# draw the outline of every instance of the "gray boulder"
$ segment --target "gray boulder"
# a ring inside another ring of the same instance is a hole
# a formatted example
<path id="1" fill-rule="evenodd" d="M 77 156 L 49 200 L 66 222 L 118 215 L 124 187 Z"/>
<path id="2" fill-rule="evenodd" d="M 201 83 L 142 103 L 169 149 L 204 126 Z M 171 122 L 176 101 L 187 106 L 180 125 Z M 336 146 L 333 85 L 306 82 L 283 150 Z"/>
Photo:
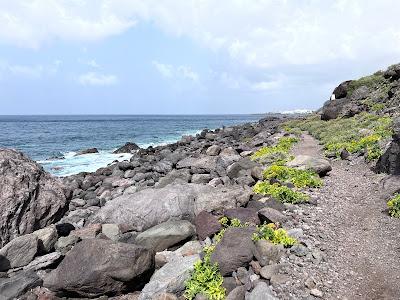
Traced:
<path id="1" fill-rule="evenodd" d="M 42 281 L 35 272 L 31 271 L 21 272 L 12 277 L 8 278 L 0 278 L 0 300 L 16 299 L 24 294 L 29 290 L 38 286 L 42 284 Z"/>
<path id="2" fill-rule="evenodd" d="M 21 236 L 14 239 L 1 249 L 0 250 L 0 271 L 5 271 L 11 268 L 23 267 L 29 264 L 34 258 L 38 252 L 39 248 L 39 245 L 37 236 L 32 234 Z"/>
<path id="3" fill-rule="evenodd" d="M 175 184 L 180 183 L 188 183 L 190 180 L 192 175 L 190 173 L 188 169 L 184 169 L 178 170 L 174 169 L 165 176 L 161 178 L 160 179 L 159 181 L 156 185 L 157 188 L 162 188 L 170 184 L 175 183 Z"/>
<path id="4" fill-rule="evenodd" d="M 0 214 L 2 217 L 0 220 L 0 247 L 5 245 L 10 240 L 20 235 L 30 233 L 38 229 L 45 227 L 58 221 L 68 209 L 70 195 L 70 191 L 66 189 L 61 180 L 52 176 L 44 171 L 42 167 L 21 153 L 14 150 L 0 149 Z"/>
<path id="5" fill-rule="evenodd" d="M 246 295 L 246 300 L 276 300 L 279 298 L 277 298 L 273 295 L 271 290 L 269 286 L 264 282 L 259 282 L 253 290 L 252 292 Z"/>
<path id="6" fill-rule="evenodd" d="M 176 168 L 178 169 L 187 168 L 191 168 L 202 169 L 209 172 L 214 171 L 216 168 L 216 164 L 217 158 L 213 156 L 201 155 L 197 157 L 189 157 L 185 158 L 177 163 Z"/>
<path id="7" fill-rule="evenodd" d="M 279 223 L 281 224 L 287 221 L 288 219 L 288 217 L 279 211 L 272 208 L 270 208 L 266 207 L 258 211 L 258 215 L 262 223 L 264 222 L 269 223 Z"/>
<path id="8" fill-rule="evenodd" d="M 224 276 L 228 275 L 235 271 L 240 267 L 246 267 L 253 258 L 253 246 L 252 235 L 255 231 L 255 227 L 251 227 L 235 228 L 232 227 L 227 229 L 221 241 L 217 245 L 214 252 L 211 256 L 211 263 L 218 263 L 220 273 Z"/>
<path id="9" fill-rule="evenodd" d="M 39 240 L 39 247 L 41 252 L 43 253 L 47 253 L 51 252 L 54 248 L 56 241 L 57 243 L 58 235 L 57 230 L 55 225 L 52 225 L 47 227 L 33 232 L 32 234 L 37 236 Z"/>
<path id="10" fill-rule="evenodd" d="M 213 145 L 208 148 L 207 147 L 206 153 L 207 155 L 212 156 L 216 156 L 220 153 L 221 149 L 221 147 L 217 145 Z"/>
<path id="11" fill-rule="evenodd" d="M 185 287 L 185 283 L 189 278 L 191 272 L 194 268 L 193 264 L 201 258 L 197 255 L 190 256 L 179 258 L 171 261 L 166 264 L 161 268 L 155 272 L 153 276 L 151 277 L 150 282 L 146 284 L 141 293 L 138 300 L 153 300 L 155 295 L 159 293 L 168 292 L 166 293 L 180 294 L 184 291 Z"/>
<path id="12" fill-rule="evenodd" d="M 253 247 L 254 255 L 255 258 L 257 259 L 261 266 L 265 266 L 271 263 L 278 263 L 280 259 L 285 252 L 284 246 L 280 245 L 275 245 L 270 242 L 266 240 L 260 240 L 255 242 L 255 247 Z"/>
<path id="13" fill-rule="evenodd" d="M 229 188 L 225 187 L 213 187 L 209 185 L 189 184 L 173 184 L 157 189 L 146 189 L 131 195 L 123 195 L 109 202 L 94 215 L 91 221 L 93 223 L 98 223 L 133 224 L 133 230 L 139 231 L 143 231 L 149 228 L 172 219 L 185 219 L 193 222 L 195 216 L 203 210 L 210 211 L 221 211 L 225 208 L 232 208 L 245 205 L 249 199 L 251 191 L 238 186 Z"/>
<path id="14" fill-rule="evenodd" d="M 332 168 L 329 161 L 325 159 L 306 155 L 298 155 L 291 161 L 286 164 L 287 166 L 292 167 L 299 168 L 297 169 L 308 170 L 306 169 L 312 170 L 318 174 L 323 176 L 327 174 L 328 172 L 332 170 Z"/>
<path id="15" fill-rule="evenodd" d="M 139 234 L 136 238 L 136 243 L 138 244 L 154 250 L 156 252 L 162 251 L 174 245 L 191 237 L 195 234 L 195 228 L 189 221 L 185 220 L 179 220 L 175 221 L 168 221 L 155 226 Z"/>
<path id="16" fill-rule="evenodd" d="M 131 142 L 128 142 L 123 146 L 119 148 L 113 152 L 114 154 L 127 153 L 132 153 L 141 148 L 136 144 Z"/>
<path id="17" fill-rule="evenodd" d="M 116 294 L 139 287 L 154 267 L 154 253 L 143 247 L 135 245 L 120 243 L 115 243 L 109 240 L 91 239 L 87 239 L 79 243 L 71 250 L 67 254 L 61 264 L 46 277 L 44 282 L 44 286 L 55 292 L 72 294 L 87 297 L 93 297 L 105 294 Z"/>

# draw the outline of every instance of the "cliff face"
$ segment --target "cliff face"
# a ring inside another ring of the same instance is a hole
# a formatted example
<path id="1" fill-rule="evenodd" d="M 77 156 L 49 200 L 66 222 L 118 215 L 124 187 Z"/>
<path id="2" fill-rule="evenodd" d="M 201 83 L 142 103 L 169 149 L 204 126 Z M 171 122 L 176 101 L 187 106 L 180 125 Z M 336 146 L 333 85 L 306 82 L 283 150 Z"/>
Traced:
<path id="1" fill-rule="evenodd" d="M 363 77 L 357 80 L 353 80 L 345 81 L 335 88 L 331 96 L 331 99 L 324 104 L 321 110 L 321 120 L 328 120 L 340 117 L 351 117 L 364 111 L 374 112 L 393 115 L 399 112 L 400 96 L 400 64 L 391 65 L 386 71 L 379 71 L 369 76 Z"/>

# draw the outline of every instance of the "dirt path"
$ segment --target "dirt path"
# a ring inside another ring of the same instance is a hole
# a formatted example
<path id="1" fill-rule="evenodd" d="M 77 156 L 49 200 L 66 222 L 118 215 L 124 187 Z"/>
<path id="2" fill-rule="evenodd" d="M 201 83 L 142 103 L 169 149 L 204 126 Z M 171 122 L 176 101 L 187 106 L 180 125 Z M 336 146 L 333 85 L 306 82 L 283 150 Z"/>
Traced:
<path id="1" fill-rule="evenodd" d="M 361 159 L 357 162 L 339 161 L 332 162 L 333 169 L 324 180 L 324 186 L 314 194 L 318 199 L 318 207 L 304 206 L 304 222 L 310 225 L 309 234 L 317 238 L 324 250 L 327 264 L 323 270 L 318 270 L 320 278 L 324 291 L 323 299 L 400 299 L 400 220 L 389 217 L 385 211 L 387 202 L 381 196 L 379 189 L 379 182 L 383 175 L 374 174 Z M 321 148 L 311 136 L 305 134 L 300 142 L 293 151 L 295 155 L 321 155 Z"/>

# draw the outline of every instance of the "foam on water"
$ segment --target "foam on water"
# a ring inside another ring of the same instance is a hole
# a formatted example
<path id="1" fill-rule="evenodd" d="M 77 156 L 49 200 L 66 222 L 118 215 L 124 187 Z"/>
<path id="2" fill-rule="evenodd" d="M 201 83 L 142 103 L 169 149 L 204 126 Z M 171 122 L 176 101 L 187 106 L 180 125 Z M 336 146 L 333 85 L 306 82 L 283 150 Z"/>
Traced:
<path id="1" fill-rule="evenodd" d="M 112 152 L 104 151 L 99 151 L 99 153 L 87 154 L 75 156 L 76 152 L 69 152 L 64 155 L 65 159 L 57 159 L 51 160 L 39 161 L 40 164 L 42 164 L 45 170 L 55 175 L 60 176 L 68 176 L 82 172 L 93 172 L 102 167 L 106 166 L 114 161 L 118 161 L 129 160 L 133 154 L 113 154 Z"/>

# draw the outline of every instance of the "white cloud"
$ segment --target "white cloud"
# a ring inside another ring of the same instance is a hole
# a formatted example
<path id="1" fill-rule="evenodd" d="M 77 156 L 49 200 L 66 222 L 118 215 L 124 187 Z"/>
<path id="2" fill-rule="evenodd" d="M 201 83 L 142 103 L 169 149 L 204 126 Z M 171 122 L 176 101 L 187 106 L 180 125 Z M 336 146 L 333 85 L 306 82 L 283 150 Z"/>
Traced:
<path id="1" fill-rule="evenodd" d="M 239 64 L 259 68 L 270 68 L 291 65 L 319 64 L 341 59 L 366 61 L 390 55 L 400 55 L 400 19 L 398 15 L 400 4 L 397 0 L 308 0 L 304 1 L 290 0 L 281 1 L 265 0 L 254 1 L 242 0 L 183 0 L 171 0 L 167 1 L 149 0 L 39 0 L 32 1 L 15 0 L 0 2 L 0 42 L 29 47 L 39 47 L 50 40 L 59 39 L 70 41 L 83 41 L 88 42 L 104 38 L 124 32 L 139 22 L 150 22 L 168 34 L 188 37 L 201 45 L 228 57 Z M 168 68 L 162 72 L 168 76 Z M 186 74 L 193 77 L 190 72 Z"/>
<path id="2" fill-rule="evenodd" d="M 199 74 L 196 72 L 189 66 L 184 65 L 174 66 L 170 64 L 166 64 L 156 61 L 152 61 L 152 64 L 161 75 L 166 78 L 173 79 L 184 79 L 189 80 L 195 82 L 199 81 Z"/>
<path id="3" fill-rule="evenodd" d="M 94 68 L 100 68 L 100 65 L 93 59 L 88 61 L 87 60 L 86 64 L 91 67 Z"/>
<path id="4" fill-rule="evenodd" d="M 114 75 L 110 75 L 102 74 L 94 72 L 87 72 L 89 73 L 82 74 L 78 77 L 78 81 L 81 85 L 88 86 L 109 86 L 114 85 L 118 83 L 118 78 Z"/>
<path id="5" fill-rule="evenodd" d="M 62 63 L 62 60 L 57 60 L 50 64 L 44 65 L 40 64 L 32 65 L 12 64 L 3 61 L 0 65 L 0 72 L 5 73 L 9 75 L 31 79 L 39 79 L 45 76 L 50 76 L 56 74 Z"/>

